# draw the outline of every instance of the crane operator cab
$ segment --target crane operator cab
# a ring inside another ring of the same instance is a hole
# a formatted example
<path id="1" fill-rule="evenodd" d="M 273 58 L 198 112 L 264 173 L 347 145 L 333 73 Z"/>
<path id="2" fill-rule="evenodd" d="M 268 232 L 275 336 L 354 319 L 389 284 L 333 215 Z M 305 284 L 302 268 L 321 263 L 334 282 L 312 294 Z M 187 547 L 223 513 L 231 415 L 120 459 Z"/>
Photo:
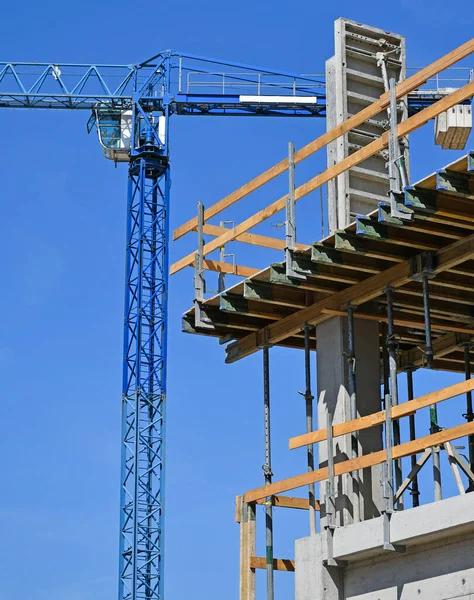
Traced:
<path id="1" fill-rule="evenodd" d="M 88 124 L 88 131 L 90 132 L 94 124 L 97 126 L 98 137 L 102 148 L 103 155 L 116 163 L 121 162 L 129 162 L 132 132 L 132 111 L 108 108 L 104 109 L 103 108 L 95 110 Z M 160 144 L 164 146 L 165 140 L 165 117 L 158 117 L 158 136 Z M 145 122 L 138 133 L 137 145 L 140 146 L 146 142 Z"/>
<path id="2" fill-rule="evenodd" d="M 107 158 L 116 162 L 129 162 L 130 145 L 132 128 L 132 110 L 123 111 L 116 109 L 96 109 L 93 118 L 97 127 L 98 136 L 102 149 L 103 155 Z"/>

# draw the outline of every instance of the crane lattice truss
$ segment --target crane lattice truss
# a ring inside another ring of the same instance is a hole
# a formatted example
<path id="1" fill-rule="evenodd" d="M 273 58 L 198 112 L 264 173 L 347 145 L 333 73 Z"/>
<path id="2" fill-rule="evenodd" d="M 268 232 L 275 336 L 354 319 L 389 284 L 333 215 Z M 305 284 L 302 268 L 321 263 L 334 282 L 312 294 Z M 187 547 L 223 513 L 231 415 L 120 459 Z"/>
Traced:
<path id="1" fill-rule="evenodd" d="M 0 108 L 88 110 L 93 113 L 88 125 L 89 132 L 95 123 L 101 131 L 101 114 L 131 112 L 130 146 L 126 150 L 129 165 L 127 223 L 123 387 L 121 524 L 119 600 L 163 600 L 163 570 L 166 377 L 166 357 L 170 180 L 169 141 L 169 119 L 172 114 L 191 115 L 323 117 L 326 113 L 325 77 L 297 75 L 168 51 L 138 65 L 100 65 L 45 63 L 0 63 Z M 413 113 L 439 98 L 439 90 L 410 95 L 409 106 Z"/>

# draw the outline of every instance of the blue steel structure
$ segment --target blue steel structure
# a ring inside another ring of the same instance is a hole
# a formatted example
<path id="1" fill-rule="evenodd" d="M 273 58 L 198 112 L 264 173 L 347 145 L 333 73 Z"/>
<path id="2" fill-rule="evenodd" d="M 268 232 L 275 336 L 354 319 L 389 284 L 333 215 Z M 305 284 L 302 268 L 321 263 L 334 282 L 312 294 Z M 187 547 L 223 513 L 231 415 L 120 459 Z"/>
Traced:
<path id="1" fill-rule="evenodd" d="M 165 458 L 168 268 L 170 184 L 169 119 L 171 115 L 324 117 L 326 112 L 324 76 L 302 76 L 168 51 L 138 65 L 86 65 L 51 63 L 0 63 L 0 108 L 56 109 L 93 111 L 87 127 L 89 131 L 96 124 L 106 157 L 129 163 L 127 218 L 122 421 L 122 455 L 119 600 L 163 600 L 164 488 Z M 411 94 L 409 100 L 410 112 L 415 112 L 439 98 L 438 91 Z M 123 144 L 122 117 L 129 113 L 130 129 L 127 143 Z"/>

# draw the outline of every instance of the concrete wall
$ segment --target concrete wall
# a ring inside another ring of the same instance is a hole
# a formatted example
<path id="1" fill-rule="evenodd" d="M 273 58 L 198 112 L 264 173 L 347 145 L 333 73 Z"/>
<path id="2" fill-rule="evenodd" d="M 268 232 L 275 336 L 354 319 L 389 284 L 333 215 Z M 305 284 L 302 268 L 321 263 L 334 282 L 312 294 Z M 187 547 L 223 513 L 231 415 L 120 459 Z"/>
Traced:
<path id="1" fill-rule="evenodd" d="M 334 557 L 347 561 L 347 568 L 328 568 L 321 564 L 326 555 L 326 533 L 298 540 L 295 545 L 296 575 L 295 580 L 296 600 L 452 600 L 457 599 L 474 600 L 474 494 L 468 494 L 393 514 L 391 525 L 391 538 L 393 543 L 406 545 L 406 553 L 382 551 L 382 524 L 380 518 L 336 529 L 334 537 Z"/>

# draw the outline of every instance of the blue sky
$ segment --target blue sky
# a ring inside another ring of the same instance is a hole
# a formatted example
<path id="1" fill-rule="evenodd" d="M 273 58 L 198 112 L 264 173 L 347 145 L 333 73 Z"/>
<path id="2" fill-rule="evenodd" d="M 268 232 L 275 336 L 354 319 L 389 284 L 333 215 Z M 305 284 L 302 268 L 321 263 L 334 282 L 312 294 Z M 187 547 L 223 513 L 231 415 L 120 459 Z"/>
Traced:
<path id="1" fill-rule="evenodd" d="M 0 515 L 2 577 L 0 600 L 112 600 L 116 598 L 118 546 L 121 364 L 126 184 L 126 170 L 103 159 L 95 136 L 86 134 L 86 114 L 30 111 L 4 111 L 0 113 L 1 153 L 2 333 L 0 340 L 0 363 L 3 374 L 3 478 Z M 38 3 L 29 1 L 3 6 L 0 60 L 99 63 L 135 63 L 168 48 L 295 72 L 322 72 L 333 51 L 333 20 L 341 15 L 407 35 L 408 65 L 424 66 L 471 37 L 474 18 L 472 11 L 451 11 L 447 20 L 445 2 L 432 0 L 429 11 L 422 3 L 400 0 L 395 10 L 381 10 L 379 2 L 300 3 L 293 10 L 287 2 L 200 3 L 136 4 L 125 2 Z M 231 366 L 223 366 L 223 350 L 215 341 L 186 336 L 180 332 L 180 315 L 192 304 L 192 271 L 185 271 L 172 279 L 170 300 L 166 582 L 168 600 L 237 598 L 238 562 L 238 527 L 233 521 L 235 495 L 260 484 L 263 455 L 260 354 Z M 194 214 L 197 199 L 209 205 L 283 157 L 291 138 L 299 148 L 324 130 L 324 121 L 207 119 L 197 120 L 176 117 L 172 123 L 173 181 L 171 222 L 173 228 Z M 304 471 L 304 453 L 287 451 L 287 438 L 304 430 L 304 406 L 296 391 L 304 386 L 302 356 L 295 351 L 272 350 L 273 464 L 277 479 Z M 416 180 L 459 156 L 433 148 L 431 124 L 412 139 L 412 174 Z M 276 517 L 276 556 L 291 557 L 294 539 L 307 534 L 306 516 L 285 513 Z M 229 218 L 242 219 L 283 193 L 287 182 L 279 182 L 244 202 Z M 416 393 L 441 387 L 460 379 L 452 376 L 416 374 Z M 270 258 L 235 245 L 238 263 L 262 267 Z M 463 401 L 440 408 L 442 425 L 461 422 Z M 291 575 L 278 574 L 277 599 L 291 596 Z M 171 255 L 176 259 L 195 246 L 192 236 L 172 246 Z M 323 153 L 298 172 L 299 178 L 322 169 Z M 315 216 L 314 235 L 307 223 L 309 242 L 318 237 L 319 227 Z M 260 230 L 268 235 L 279 235 L 268 222 Z M 425 499 L 432 496 L 431 486 L 425 481 Z M 446 492 L 453 493 L 452 481 L 447 482 Z"/>

